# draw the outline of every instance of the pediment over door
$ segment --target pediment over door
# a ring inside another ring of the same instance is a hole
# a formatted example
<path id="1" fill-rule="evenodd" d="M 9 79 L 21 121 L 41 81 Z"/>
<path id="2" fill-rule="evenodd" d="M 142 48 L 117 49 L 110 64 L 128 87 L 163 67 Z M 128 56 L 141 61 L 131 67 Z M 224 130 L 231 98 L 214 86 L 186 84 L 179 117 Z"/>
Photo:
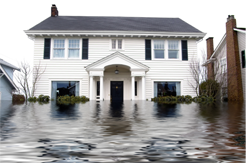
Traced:
<path id="1" fill-rule="evenodd" d="M 135 60 L 128 56 L 124 54 L 117 51 L 118 52 L 116 52 L 101 59 L 88 65 L 85 67 L 89 74 L 93 76 L 103 76 L 103 72 L 106 66 L 113 65 L 121 65 L 128 66 L 131 72 L 131 75 L 134 76 L 145 76 L 145 74 L 149 69 L 149 67 L 136 60 Z M 96 75 L 97 74 L 99 75 Z"/>

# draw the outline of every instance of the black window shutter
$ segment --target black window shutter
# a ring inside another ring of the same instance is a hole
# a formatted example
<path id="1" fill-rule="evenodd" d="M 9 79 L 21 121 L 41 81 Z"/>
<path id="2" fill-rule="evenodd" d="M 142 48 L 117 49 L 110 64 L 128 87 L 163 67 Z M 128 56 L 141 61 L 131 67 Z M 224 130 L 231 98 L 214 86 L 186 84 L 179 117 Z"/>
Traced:
<path id="1" fill-rule="evenodd" d="M 88 59 L 88 39 L 83 39 L 82 50 L 82 59 Z"/>
<path id="2" fill-rule="evenodd" d="M 44 54 L 43 58 L 46 59 L 50 59 L 50 53 L 51 39 L 49 38 L 45 38 L 44 41 Z"/>
<path id="3" fill-rule="evenodd" d="M 244 50 L 242 51 L 241 52 L 242 65 L 242 68 L 245 68 L 245 58 L 246 60 L 245 55 L 245 50 Z"/>
<path id="4" fill-rule="evenodd" d="M 187 61 L 188 61 L 188 51 L 187 44 L 187 40 L 182 40 L 182 60 Z"/>
<path id="5" fill-rule="evenodd" d="M 151 40 L 147 40 L 146 38 L 145 43 L 145 60 L 151 60 Z"/>

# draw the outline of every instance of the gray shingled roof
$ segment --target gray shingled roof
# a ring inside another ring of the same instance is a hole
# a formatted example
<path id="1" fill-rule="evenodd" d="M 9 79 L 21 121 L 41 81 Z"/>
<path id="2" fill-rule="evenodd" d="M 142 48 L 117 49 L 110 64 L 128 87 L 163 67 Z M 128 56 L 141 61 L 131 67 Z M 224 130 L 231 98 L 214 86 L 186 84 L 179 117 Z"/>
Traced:
<path id="1" fill-rule="evenodd" d="M 7 62 L 0 58 L 0 65 L 4 65 L 16 70 L 20 71 L 20 69 L 13 65 Z"/>
<path id="2" fill-rule="evenodd" d="M 93 16 L 58 16 L 56 17 L 50 17 L 33 27 L 29 30 L 79 30 L 112 31 L 143 31 L 166 32 L 175 32 L 202 33 L 202 32 L 180 19 L 178 18 L 163 18 L 141 17 L 115 17 Z"/>

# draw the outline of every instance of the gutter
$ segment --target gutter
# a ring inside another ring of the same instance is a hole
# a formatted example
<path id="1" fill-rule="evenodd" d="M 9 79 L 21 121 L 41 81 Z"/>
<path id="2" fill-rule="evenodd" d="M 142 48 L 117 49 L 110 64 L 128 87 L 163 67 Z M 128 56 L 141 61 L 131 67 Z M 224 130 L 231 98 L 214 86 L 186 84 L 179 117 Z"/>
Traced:
<path id="1" fill-rule="evenodd" d="M 206 66 L 208 64 L 213 62 L 217 60 L 216 58 L 212 58 L 208 59 L 204 64 L 203 62 L 202 66 Z"/>
<path id="2" fill-rule="evenodd" d="M 237 28 L 234 28 L 233 30 L 238 32 L 245 33 L 246 35 L 246 31 L 245 30 L 241 30 Z"/>

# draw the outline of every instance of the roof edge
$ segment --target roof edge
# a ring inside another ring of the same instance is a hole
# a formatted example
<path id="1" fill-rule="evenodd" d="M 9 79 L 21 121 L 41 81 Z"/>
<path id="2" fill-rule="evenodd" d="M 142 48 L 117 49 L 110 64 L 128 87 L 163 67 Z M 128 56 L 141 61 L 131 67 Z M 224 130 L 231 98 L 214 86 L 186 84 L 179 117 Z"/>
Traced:
<path id="1" fill-rule="evenodd" d="M 18 90 L 19 90 L 17 86 L 16 86 L 14 82 L 9 76 L 4 69 L 4 67 L 3 69 L 1 65 L 0 64 L 0 68 L 4 74 L 10 82 L 15 89 Z"/>

